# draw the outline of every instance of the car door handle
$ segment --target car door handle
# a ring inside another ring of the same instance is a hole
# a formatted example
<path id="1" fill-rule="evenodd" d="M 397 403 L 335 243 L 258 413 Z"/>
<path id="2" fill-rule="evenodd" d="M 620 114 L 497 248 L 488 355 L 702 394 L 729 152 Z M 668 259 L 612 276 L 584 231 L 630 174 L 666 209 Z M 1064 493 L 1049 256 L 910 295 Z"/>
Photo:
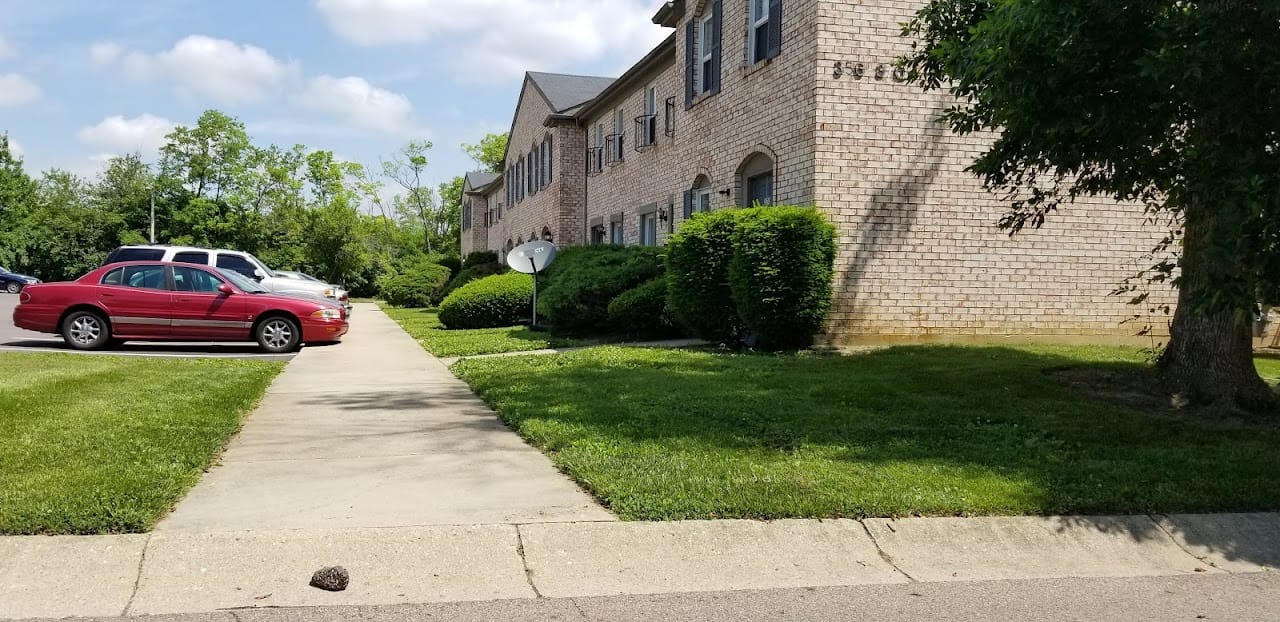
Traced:
<path id="1" fill-rule="evenodd" d="M 177 297 L 177 302 L 183 303 L 192 301 L 190 300 L 192 299 L 185 297 L 179 297 L 178 299 Z"/>
<path id="2" fill-rule="evenodd" d="M 115 294 L 111 293 L 103 292 L 105 293 L 101 293 L 101 297 L 106 298 L 111 298 L 116 296 Z"/>

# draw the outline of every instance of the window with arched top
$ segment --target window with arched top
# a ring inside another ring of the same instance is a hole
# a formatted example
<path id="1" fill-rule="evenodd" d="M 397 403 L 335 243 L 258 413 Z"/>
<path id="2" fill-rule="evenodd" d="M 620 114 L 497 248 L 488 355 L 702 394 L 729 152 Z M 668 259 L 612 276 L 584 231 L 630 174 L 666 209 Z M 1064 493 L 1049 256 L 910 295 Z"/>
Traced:
<path id="1" fill-rule="evenodd" d="M 690 189 L 685 191 L 684 200 L 684 219 L 690 218 L 696 213 L 711 212 L 713 205 L 714 188 L 709 178 L 704 174 L 698 176 Z"/>
<path id="2" fill-rule="evenodd" d="M 775 179 L 775 162 L 769 155 L 757 151 L 747 158 L 740 167 L 738 172 L 739 196 L 739 205 L 745 207 L 757 205 L 773 205 L 775 201 L 774 183 Z"/>

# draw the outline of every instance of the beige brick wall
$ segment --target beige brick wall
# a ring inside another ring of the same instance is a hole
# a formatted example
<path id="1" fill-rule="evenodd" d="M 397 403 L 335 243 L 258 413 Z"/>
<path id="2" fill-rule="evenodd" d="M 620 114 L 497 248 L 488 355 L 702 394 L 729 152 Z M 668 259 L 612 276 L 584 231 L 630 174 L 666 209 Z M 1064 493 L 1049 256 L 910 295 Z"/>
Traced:
<path id="1" fill-rule="evenodd" d="M 677 228 L 683 216 L 683 192 L 692 188 L 698 175 L 707 175 L 716 191 L 729 191 L 730 195 L 712 194 L 714 210 L 741 204 L 743 191 L 737 179 L 740 166 L 755 152 L 771 153 L 775 163 L 775 198 L 779 204 L 810 204 L 814 201 L 815 95 L 813 69 L 816 47 L 812 34 L 818 0 L 788 0 L 784 9 L 782 55 L 753 67 L 746 67 L 747 1 L 728 0 L 724 3 L 721 92 L 697 99 L 691 110 L 685 110 L 685 24 L 709 10 L 710 2 L 692 1 L 676 32 L 676 51 L 664 68 L 652 72 L 630 92 L 609 103 L 607 109 L 590 118 L 588 145 L 594 145 L 594 130 L 601 121 L 612 132 L 614 110 L 623 108 L 627 135 L 624 161 L 587 180 L 588 220 L 601 219 L 607 224 L 613 214 L 623 213 L 627 244 L 639 243 L 639 211 L 647 205 L 675 206 L 670 220 L 659 224 L 659 244 L 664 242 L 673 225 Z M 638 154 L 634 149 L 635 118 L 644 113 L 643 88 L 650 83 L 658 86 L 659 144 Z M 669 138 L 662 135 L 665 99 L 675 97 L 675 136 Z"/>
<path id="2" fill-rule="evenodd" d="M 1128 298 L 1109 295 L 1130 275 L 1151 261 L 1143 257 L 1167 231 L 1146 224 L 1140 207 L 1096 199 L 1082 200 L 1051 216 L 1043 229 L 1025 231 L 1011 238 L 996 225 L 1009 207 L 962 170 L 982 151 L 987 137 L 956 137 L 934 120 L 950 100 L 945 94 L 923 94 L 918 87 L 895 81 L 892 66 L 895 57 L 909 50 L 899 28 L 920 5 L 920 0 L 885 0 L 850 2 L 825 0 L 818 9 L 816 78 L 818 97 L 815 201 L 840 227 L 840 248 L 836 281 L 836 303 L 829 323 L 833 341 L 856 341 L 864 337 L 908 336 L 919 338 L 987 337 L 1002 335 L 1064 337 L 1100 335 L 1133 336 L 1141 326 L 1121 323 L 1139 310 L 1127 304 Z M 836 79 L 835 63 L 863 63 L 867 73 L 858 80 L 848 71 Z M 1156 296 L 1172 302 L 1172 291 L 1155 289 Z M 883 80 L 874 76 L 880 64 L 888 69 Z"/>

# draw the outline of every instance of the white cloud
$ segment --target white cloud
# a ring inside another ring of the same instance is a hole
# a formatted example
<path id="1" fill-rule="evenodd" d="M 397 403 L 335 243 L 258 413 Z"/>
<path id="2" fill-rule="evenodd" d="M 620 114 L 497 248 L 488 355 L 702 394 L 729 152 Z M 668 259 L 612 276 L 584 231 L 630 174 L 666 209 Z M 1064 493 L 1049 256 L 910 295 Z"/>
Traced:
<path id="1" fill-rule="evenodd" d="M 357 127 L 393 134 L 421 132 L 413 126 L 412 105 L 404 95 L 376 87 L 362 78 L 353 76 L 338 78 L 326 75 L 321 75 L 310 80 L 302 91 L 295 96 L 300 105 L 332 114 Z"/>
<path id="2" fill-rule="evenodd" d="M 77 136 L 83 143 L 111 151 L 105 157 L 117 153 L 141 152 L 145 155 L 154 154 L 165 142 L 165 136 L 173 130 L 176 124 L 167 119 L 149 114 L 128 119 L 120 115 L 112 116 L 104 119 L 98 124 L 80 129 Z"/>
<path id="3" fill-rule="evenodd" d="M 230 104 L 260 101 L 275 92 L 298 73 L 297 63 L 281 61 L 260 47 L 199 35 L 191 35 L 179 41 L 169 50 L 154 54 L 125 50 L 114 44 L 99 44 L 90 49 L 91 59 L 102 64 L 120 63 L 128 76 L 142 80 L 165 79 L 173 83 L 180 92 L 194 96 L 211 98 L 221 103 Z"/>
<path id="4" fill-rule="evenodd" d="M 453 36 L 461 50 L 453 59 L 464 75 L 479 81 L 508 79 L 529 70 L 555 70 L 609 57 L 636 60 L 671 33 L 649 21 L 657 3 L 646 0 L 314 0 L 333 30 L 352 43 L 368 46 L 427 42 L 440 35 Z"/>
<path id="5" fill-rule="evenodd" d="M 96 65 L 106 65 L 114 63 L 122 57 L 125 52 L 124 48 L 119 44 L 110 42 L 102 42 L 91 45 L 89 51 L 91 61 Z"/>
<path id="6" fill-rule="evenodd" d="M 35 101 L 41 97 L 43 90 L 24 76 L 16 73 L 0 74 L 0 107 L 23 105 Z"/>
<path id="7" fill-rule="evenodd" d="M 4 37 L 0 35 L 0 60 L 14 56 L 16 53 L 14 46 Z"/>
<path id="8" fill-rule="evenodd" d="M 10 151 L 12 155 L 18 158 L 22 158 L 25 153 L 23 146 L 18 141 L 11 137 L 9 137 L 8 142 Z"/>

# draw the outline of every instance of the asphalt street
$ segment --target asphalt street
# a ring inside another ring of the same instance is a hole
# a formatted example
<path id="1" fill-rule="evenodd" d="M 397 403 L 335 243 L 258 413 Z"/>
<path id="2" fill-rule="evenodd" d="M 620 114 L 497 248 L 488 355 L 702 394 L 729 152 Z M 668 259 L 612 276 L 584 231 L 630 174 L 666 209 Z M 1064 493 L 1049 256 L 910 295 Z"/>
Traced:
<path id="1" fill-rule="evenodd" d="M 85 354 L 105 354 L 123 356 L 137 356 L 171 358 L 234 358 L 287 361 L 292 359 L 294 355 L 267 355 L 260 352 L 254 343 L 196 343 L 174 342 L 153 343 L 131 342 L 110 350 L 88 353 L 77 351 L 68 347 L 59 336 L 32 332 L 14 327 L 12 320 L 13 309 L 17 306 L 19 297 L 5 293 L 0 293 L 0 352 L 51 352 Z"/>
<path id="2" fill-rule="evenodd" d="M 517 622 L 551 620 L 570 622 L 682 621 L 729 622 L 874 620 L 880 622 L 973 622 L 993 620 L 1109 622 L 1166 621 L 1273 621 L 1280 617 L 1280 572 L 1247 575 L 1056 579 L 935 583 L 596 597 L 592 598 L 532 599 L 361 607 L 247 608 L 211 613 L 134 618 L 157 622 L 335 622 L 347 620 L 370 622 L 405 622 L 427 620 Z M 102 622 L 123 621 L 129 618 L 93 618 Z"/>

